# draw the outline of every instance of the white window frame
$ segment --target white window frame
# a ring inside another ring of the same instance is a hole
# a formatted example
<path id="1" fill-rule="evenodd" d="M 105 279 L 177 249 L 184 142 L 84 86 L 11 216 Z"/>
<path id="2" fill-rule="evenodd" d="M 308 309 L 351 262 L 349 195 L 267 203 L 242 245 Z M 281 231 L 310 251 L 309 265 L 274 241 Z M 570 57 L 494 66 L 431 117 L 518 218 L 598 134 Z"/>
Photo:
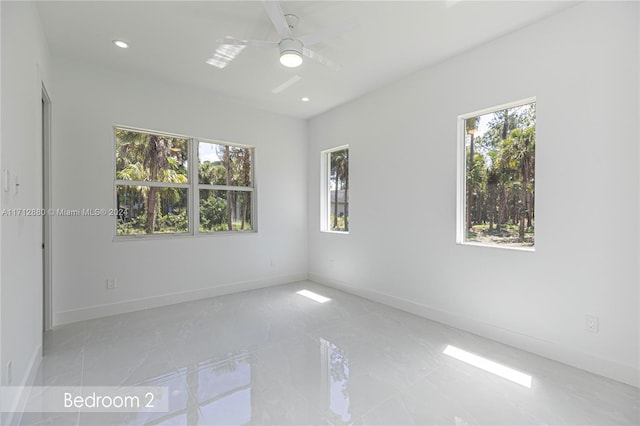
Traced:
<path id="1" fill-rule="evenodd" d="M 331 173 L 330 154 L 334 152 L 346 149 L 349 150 L 349 145 L 348 144 L 321 151 L 321 180 L 321 186 L 320 191 L 321 195 L 320 206 L 320 228 L 321 232 L 336 234 L 348 235 L 350 231 L 340 231 L 332 230 L 329 222 L 331 215 L 330 211 L 331 205 L 330 194 L 330 181 Z"/>
<path id="2" fill-rule="evenodd" d="M 188 232 L 143 234 L 132 234 L 128 235 L 118 234 L 117 216 L 114 216 L 113 229 L 113 241 L 128 241 L 144 239 L 155 239 L 236 235 L 258 233 L 257 203 L 255 163 L 256 159 L 256 150 L 254 146 L 210 139 L 200 138 L 172 133 L 120 125 L 113 125 L 112 129 L 113 147 L 112 152 L 113 198 L 112 205 L 117 207 L 117 186 L 122 185 L 155 186 L 165 188 L 172 187 L 188 189 Z M 115 178 L 117 169 L 116 154 L 117 141 L 115 129 L 187 139 L 188 160 L 196 159 L 195 166 L 188 165 L 188 184 L 141 181 L 123 181 Z M 199 161 L 198 148 L 200 142 L 207 143 L 232 146 L 251 149 L 251 177 L 252 187 L 240 187 L 221 185 L 199 185 L 198 172 Z M 251 230 L 243 230 L 200 232 L 199 227 L 200 218 L 199 209 L 199 191 L 201 189 L 209 189 L 246 191 L 251 192 Z"/>
<path id="3" fill-rule="evenodd" d="M 462 245 L 475 246 L 522 251 L 535 252 L 535 245 L 531 247 L 503 246 L 496 244 L 488 244 L 470 241 L 466 241 L 466 205 L 467 201 L 466 192 L 466 169 L 465 120 L 474 117 L 524 105 L 537 102 L 535 96 L 472 112 L 457 116 L 457 198 L 456 221 L 456 243 Z M 536 118 L 536 127 L 537 125 L 537 116 Z"/>

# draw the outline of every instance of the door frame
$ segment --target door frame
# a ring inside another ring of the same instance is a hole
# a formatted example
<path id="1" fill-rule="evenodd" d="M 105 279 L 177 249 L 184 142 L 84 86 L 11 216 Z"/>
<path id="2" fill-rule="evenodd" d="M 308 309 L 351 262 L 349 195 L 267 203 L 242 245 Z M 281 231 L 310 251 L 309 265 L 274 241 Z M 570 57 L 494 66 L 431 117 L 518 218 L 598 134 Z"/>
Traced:
<path id="1" fill-rule="evenodd" d="M 48 214 L 48 211 L 51 207 L 51 118 L 52 101 L 43 81 L 41 90 L 42 96 L 42 115 L 41 119 L 42 129 L 41 135 L 42 153 L 42 207 L 45 213 L 42 217 L 43 221 L 43 317 L 43 331 L 49 330 L 53 327 L 52 312 L 51 264 L 51 225 L 52 215 Z"/>

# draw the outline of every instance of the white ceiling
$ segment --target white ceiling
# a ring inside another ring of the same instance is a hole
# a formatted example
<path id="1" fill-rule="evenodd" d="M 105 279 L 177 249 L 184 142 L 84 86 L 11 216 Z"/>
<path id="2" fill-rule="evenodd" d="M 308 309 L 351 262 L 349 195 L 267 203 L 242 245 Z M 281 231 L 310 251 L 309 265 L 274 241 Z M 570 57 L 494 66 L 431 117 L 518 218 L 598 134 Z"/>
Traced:
<path id="1" fill-rule="evenodd" d="M 38 6 L 52 54 L 93 63 L 116 70 L 160 79 L 207 90 L 258 108 L 302 118 L 308 118 L 337 106 L 396 79 L 497 38 L 576 4 L 568 1 L 448 1 L 284 1 L 280 3 L 284 13 L 296 14 L 301 20 L 293 32 L 298 36 L 313 32 L 353 17 L 358 21 L 358 28 L 312 48 L 341 65 L 341 71 L 336 71 L 307 59 L 300 68 L 288 69 L 279 64 L 277 50 L 246 48 L 223 70 L 204 63 L 218 46 L 216 40 L 226 36 L 248 39 L 280 40 L 261 2 L 255 1 L 42 1 Z M 295 75 L 302 77 L 299 81 L 277 95 L 271 91 Z M 111 42 L 115 39 L 126 40 L 130 45 L 130 49 L 118 49 Z M 300 102 L 303 96 L 309 97 L 311 102 Z"/>

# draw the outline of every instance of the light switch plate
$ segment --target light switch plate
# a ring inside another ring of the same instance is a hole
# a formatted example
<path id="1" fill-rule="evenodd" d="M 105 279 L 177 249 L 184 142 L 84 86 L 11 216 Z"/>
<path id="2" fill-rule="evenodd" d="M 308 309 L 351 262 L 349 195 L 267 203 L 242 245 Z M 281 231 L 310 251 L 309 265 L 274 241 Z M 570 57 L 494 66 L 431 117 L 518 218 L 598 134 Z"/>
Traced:
<path id="1" fill-rule="evenodd" d="M 9 192 L 10 186 L 10 175 L 9 170 L 5 168 L 3 171 L 2 175 L 3 187 L 4 192 Z"/>

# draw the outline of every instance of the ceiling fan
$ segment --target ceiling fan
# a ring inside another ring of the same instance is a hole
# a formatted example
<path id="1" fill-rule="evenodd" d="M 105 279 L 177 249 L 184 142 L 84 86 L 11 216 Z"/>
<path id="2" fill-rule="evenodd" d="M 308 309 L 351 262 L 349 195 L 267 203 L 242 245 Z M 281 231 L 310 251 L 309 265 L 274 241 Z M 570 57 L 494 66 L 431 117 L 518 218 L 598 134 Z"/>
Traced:
<path id="1" fill-rule="evenodd" d="M 280 55 L 280 64 L 292 68 L 302 64 L 304 56 L 335 70 L 339 70 L 340 66 L 331 60 L 307 47 L 315 45 L 340 35 L 356 27 L 356 19 L 348 19 L 334 26 L 322 29 L 316 32 L 298 37 L 294 37 L 293 30 L 300 18 L 292 14 L 284 14 L 278 2 L 274 0 L 263 0 L 264 7 L 269 17 L 280 37 L 281 41 L 245 40 L 227 36 L 217 41 L 220 45 L 212 57 L 206 62 L 219 68 L 223 68 L 241 52 L 245 47 L 268 48 L 278 48 Z"/>

